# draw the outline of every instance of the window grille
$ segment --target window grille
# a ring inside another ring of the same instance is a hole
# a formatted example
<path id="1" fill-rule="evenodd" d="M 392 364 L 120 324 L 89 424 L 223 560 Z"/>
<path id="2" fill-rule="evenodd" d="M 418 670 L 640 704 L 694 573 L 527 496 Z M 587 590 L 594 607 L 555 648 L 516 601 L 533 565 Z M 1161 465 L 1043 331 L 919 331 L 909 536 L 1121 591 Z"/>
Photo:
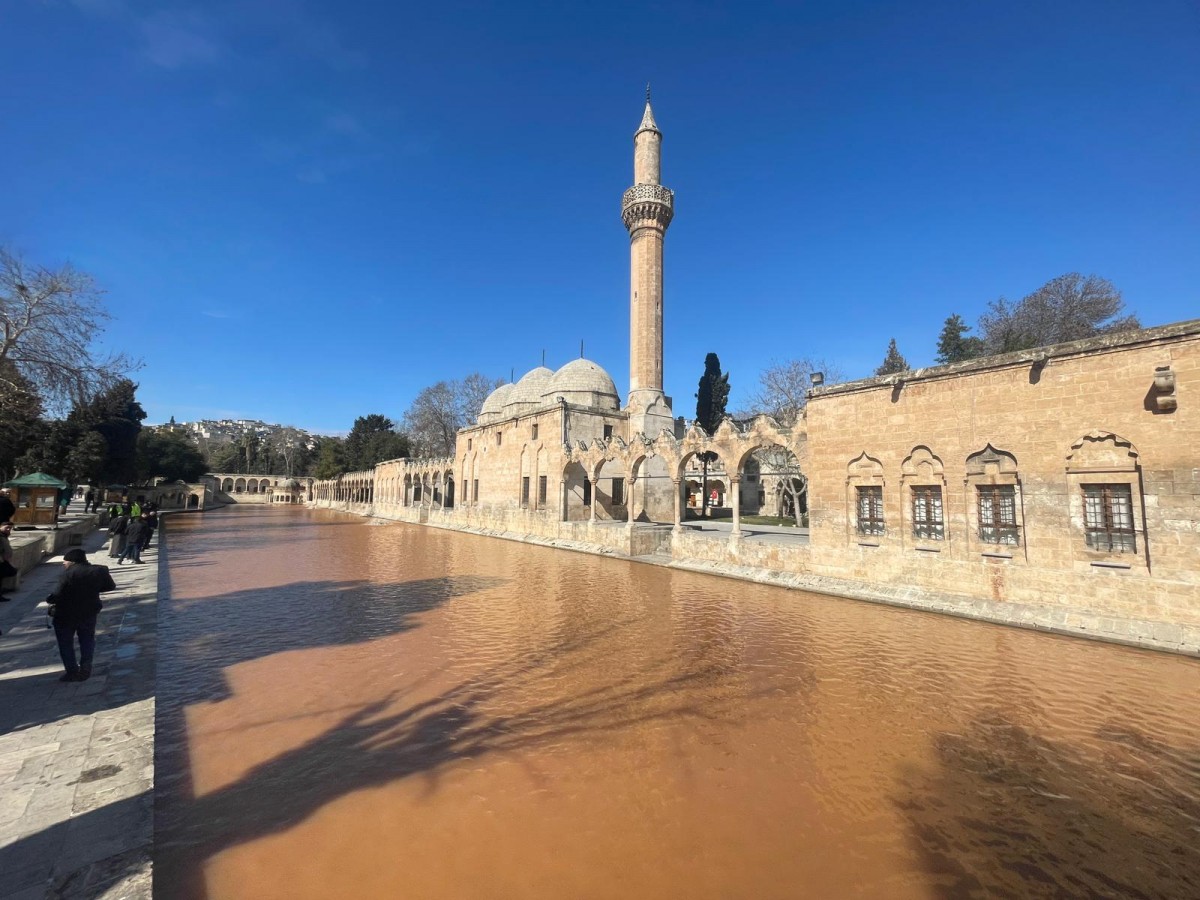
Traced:
<path id="1" fill-rule="evenodd" d="M 603 437 L 606 441 L 611 438 L 613 434 L 613 426 L 610 424 L 605 424 L 603 427 Z"/>
<path id="2" fill-rule="evenodd" d="M 583 506 L 590 506 L 592 502 L 592 488 L 590 479 L 583 482 Z"/>
<path id="3" fill-rule="evenodd" d="M 538 483 L 538 502 L 539 506 L 544 505 L 547 501 L 548 476 L 539 476 Z"/>
<path id="4" fill-rule="evenodd" d="M 472 485 L 472 502 L 478 502 L 479 496 L 479 480 L 474 478 Z"/>
<path id="5" fill-rule="evenodd" d="M 1083 485 L 1086 540 L 1089 549 L 1118 553 L 1136 553 L 1135 531 L 1132 510 L 1131 486 L 1123 484 L 1104 484 L 1100 485 Z"/>
<path id="6" fill-rule="evenodd" d="M 885 532 L 884 525 L 882 499 L 882 487 L 872 486 L 861 486 L 857 489 L 857 529 L 859 534 L 868 535 L 881 535 Z"/>
<path id="7" fill-rule="evenodd" d="M 624 505 L 624 478 L 612 478 L 612 490 L 611 494 L 613 506 L 617 506 Z"/>
<path id="8" fill-rule="evenodd" d="M 978 497 L 979 535 L 981 542 L 1016 546 L 1020 543 L 1016 516 L 1015 487 L 1011 485 L 977 485 Z"/>
<path id="9" fill-rule="evenodd" d="M 944 526 L 942 492 L 940 487 L 932 486 L 913 486 L 912 491 L 912 510 L 913 532 L 915 537 L 931 540 L 944 540 Z"/>

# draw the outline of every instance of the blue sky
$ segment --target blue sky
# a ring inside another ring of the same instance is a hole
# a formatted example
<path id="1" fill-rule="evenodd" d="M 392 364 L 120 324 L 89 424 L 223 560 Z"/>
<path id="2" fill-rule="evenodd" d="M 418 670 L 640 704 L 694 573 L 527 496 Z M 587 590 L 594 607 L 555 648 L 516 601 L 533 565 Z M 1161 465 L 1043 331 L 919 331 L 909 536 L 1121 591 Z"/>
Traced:
<path id="1" fill-rule="evenodd" d="M 1063 272 L 1095 273 L 1112 280 L 1147 326 L 1200 316 L 1200 7 L 1193 2 L 591 2 L 362 3 L 273 0 L 163 4 L 133 0 L 0 0 L 0 109 L 5 121 L 0 241 L 43 263 L 74 262 L 103 284 L 115 321 L 104 340 L 143 357 L 139 394 L 152 422 L 225 416 L 252 417 L 336 433 L 367 412 L 400 417 L 422 386 L 479 371 L 498 378 L 575 358 L 580 344 L 628 390 L 628 240 L 618 215 L 647 80 L 664 138 L 663 181 L 677 193 L 666 249 L 666 390 L 689 418 L 705 353 L 715 350 L 732 377 L 731 408 L 740 405 L 769 361 L 823 355 L 854 378 L 872 373 L 893 336 L 911 365 L 931 364 L 942 320 L 955 311 L 972 323 L 994 297 L 1018 298 Z"/>

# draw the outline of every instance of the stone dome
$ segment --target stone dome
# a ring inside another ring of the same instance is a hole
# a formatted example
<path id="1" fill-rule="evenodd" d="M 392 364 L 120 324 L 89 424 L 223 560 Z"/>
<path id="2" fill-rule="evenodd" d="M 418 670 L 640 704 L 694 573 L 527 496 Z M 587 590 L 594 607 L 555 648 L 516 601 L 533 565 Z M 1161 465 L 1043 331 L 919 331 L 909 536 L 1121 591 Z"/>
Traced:
<path id="1" fill-rule="evenodd" d="M 551 378 L 543 396 L 548 401 L 554 402 L 560 397 L 574 405 L 616 412 L 620 407 L 619 395 L 611 377 L 600 365 L 580 357 L 565 364 Z"/>
<path id="2" fill-rule="evenodd" d="M 486 424 L 503 415 L 503 408 L 508 396 L 517 386 L 508 382 L 498 387 L 487 397 L 482 405 L 478 418 L 478 424 Z"/>
<path id="3" fill-rule="evenodd" d="M 518 414 L 523 411 L 525 407 L 541 405 L 546 386 L 555 374 L 552 370 L 543 366 L 539 366 L 525 374 L 516 384 L 513 390 L 505 399 L 504 406 L 506 414 Z"/>

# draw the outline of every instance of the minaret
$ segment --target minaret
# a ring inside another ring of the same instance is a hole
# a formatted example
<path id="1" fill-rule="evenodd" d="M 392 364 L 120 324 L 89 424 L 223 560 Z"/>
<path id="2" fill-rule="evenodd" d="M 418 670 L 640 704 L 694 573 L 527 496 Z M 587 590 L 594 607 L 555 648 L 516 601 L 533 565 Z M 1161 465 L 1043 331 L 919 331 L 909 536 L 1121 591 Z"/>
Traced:
<path id="1" fill-rule="evenodd" d="M 653 439 L 662 428 L 672 428 L 672 414 L 669 403 L 663 392 L 663 250 L 665 233 L 673 217 L 673 192 L 660 184 L 662 134 L 656 124 L 650 102 L 650 90 L 648 84 L 643 118 L 634 136 L 634 183 L 622 196 L 622 219 L 630 235 L 631 261 L 630 331 L 630 382 L 627 410 L 630 415 L 630 433 L 642 432 Z"/>

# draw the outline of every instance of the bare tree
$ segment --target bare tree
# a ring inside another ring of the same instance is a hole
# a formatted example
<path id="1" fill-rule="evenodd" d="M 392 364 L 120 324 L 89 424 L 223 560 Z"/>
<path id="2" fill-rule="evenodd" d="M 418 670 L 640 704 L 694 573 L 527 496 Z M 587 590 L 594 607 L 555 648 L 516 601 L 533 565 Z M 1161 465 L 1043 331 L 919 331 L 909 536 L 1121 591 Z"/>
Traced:
<path id="1" fill-rule="evenodd" d="M 739 414 L 739 418 L 765 413 L 771 416 L 782 425 L 791 426 L 799 419 L 807 401 L 809 391 L 812 387 L 811 374 L 818 371 L 824 375 L 825 383 L 835 383 L 845 379 L 839 367 L 823 359 L 803 357 L 782 362 L 774 362 L 759 375 L 759 388 L 750 398 L 750 408 L 746 414 Z"/>
<path id="2" fill-rule="evenodd" d="M 272 434 L 270 440 L 276 453 L 283 462 L 286 470 L 284 474 L 289 477 L 293 476 L 296 457 L 298 452 L 305 442 L 305 437 L 299 430 L 292 426 L 282 426 Z"/>
<path id="3" fill-rule="evenodd" d="M 481 407 L 488 396 L 502 384 L 502 380 L 488 378 L 480 373 L 472 373 L 460 381 L 452 384 L 457 385 L 456 392 L 459 405 L 459 410 L 463 423 L 462 427 L 476 424 Z"/>
<path id="4" fill-rule="evenodd" d="M 1133 315 L 1124 315 L 1124 304 L 1121 293 L 1111 282 L 1097 276 L 1068 273 L 1053 279 L 1017 303 L 1001 298 L 990 303 L 988 312 L 980 317 L 979 329 L 988 353 L 1009 352 L 1092 337 L 1100 334 L 1141 328 L 1140 321 Z"/>
<path id="5" fill-rule="evenodd" d="M 102 307 L 102 293 L 91 276 L 66 265 L 56 270 L 25 262 L 20 255 L 0 247 L 0 377 L 11 391 L 24 388 L 4 374 L 11 370 L 7 362 L 29 382 L 54 413 L 85 404 L 94 395 L 141 366 L 123 353 L 102 353 L 93 347 L 111 316 Z"/>
<path id="6" fill-rule="evenodd" d="M 773 445 L 753 451 L 752 457 L 758 465 L 760 482 L 777 517 L 794 517 L 797 526 L 806 525 L 804 518 L 807 512 L 807 495 L 808 479 L 801 470 L 798 460 L 794 453 L 779 445 Z"/>
<path id="7" fill-rule="evenodd" d="M 404 416 L 404 421 L 415 455 L 423 457 L 440 457 L 454 455 L 457 430 L 475 423 L 483 402 L 502 382 L 474 373 L 461 380 L 439 382 L 421 390 Z"/>

